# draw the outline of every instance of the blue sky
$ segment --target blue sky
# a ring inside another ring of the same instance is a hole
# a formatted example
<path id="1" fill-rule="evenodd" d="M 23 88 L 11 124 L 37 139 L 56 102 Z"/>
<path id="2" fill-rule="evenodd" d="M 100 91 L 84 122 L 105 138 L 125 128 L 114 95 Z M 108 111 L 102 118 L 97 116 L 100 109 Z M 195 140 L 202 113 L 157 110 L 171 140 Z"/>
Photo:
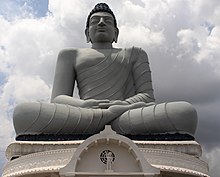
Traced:
<path id="1" fill-rule="evenodd" d="M 28 12 L 32 14 L 37 18 L 44 17 L 48 11 L 48 0 L 1 0 L 0 3 L 1 8 L 0 9 L 0 14 L 4 16 L 7 20 L 11 20 L 16 17 L 21 16 L 22 16 L 23 10 L 24 9 Z"/>
<path id="2" fill-rule="evenodd" d="M 190 102 L 196 107 L 199 118 L 199 122 L 196 135 L 196 139 L 203 147 L 203 158 L 209 162 L 212 177 L 217 177 L 220 172 L 219 162 L 220 156 L 220 137 L 217 135 L 220 127 L 220 113 L 219 109 L 220 101 L 220 23 L 219 19 L 220 11 L 220 0 L 214 0 L 210 1 L 202 0 L 193 1 L 189 0 L 145 0 L 129 0 L 125 1 L 109 0 L 105 0 L 115 12 L 118 21 L 120 33 L 118 43 L 114 45 L 117 47 L 129 47 L 134 45 L 143 48 L 148 54 L 152 71 L 153 83 L 156 98 L 158 102 L 182 100 Z M 0 103 L 1 107 L 0 112 L 0 120 L 3 126 L 0 129 L 0 170 L 4 163 L 4 151 L 8 144 L 14 140 L 15 135 L 12 124 L 12 119 L 11 115 L 14 107 L 19 103 L 27 101 L 43 100 L 48 101 L 50 97 L 57 54 L 62 48 L 71 47 L 89 47 L 84 37 L 85 20 L 91 8 L 99 1 L 95 0 L 50 0 L 0 0 Z M 25 83 L 29 83 L 30 87 Z"/>

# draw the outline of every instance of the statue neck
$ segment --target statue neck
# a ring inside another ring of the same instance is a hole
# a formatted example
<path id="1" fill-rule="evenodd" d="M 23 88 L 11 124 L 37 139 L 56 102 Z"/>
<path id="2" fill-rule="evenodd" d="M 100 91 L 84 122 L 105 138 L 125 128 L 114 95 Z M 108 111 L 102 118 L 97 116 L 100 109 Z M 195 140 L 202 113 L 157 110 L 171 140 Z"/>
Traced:
<path id="1" fill-rule="evenodd" d="M 112 43 L 106 43 L 102 42 L 104 43 L 100 42 L 98 43 L 92 43 L 92 48 L 95 49 L 112 49 L 113 48 Z"/>

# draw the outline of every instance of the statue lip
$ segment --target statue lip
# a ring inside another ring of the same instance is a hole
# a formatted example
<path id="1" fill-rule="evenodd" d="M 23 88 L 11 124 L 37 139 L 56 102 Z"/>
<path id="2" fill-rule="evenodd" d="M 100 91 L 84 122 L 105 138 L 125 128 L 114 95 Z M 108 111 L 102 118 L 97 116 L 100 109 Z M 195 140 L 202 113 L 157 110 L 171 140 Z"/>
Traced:
<path id="1" fill-rule="evenodd" d="M 108 30 L 104 27 L 97 27 L 97 31 L 104 32 Z"/>

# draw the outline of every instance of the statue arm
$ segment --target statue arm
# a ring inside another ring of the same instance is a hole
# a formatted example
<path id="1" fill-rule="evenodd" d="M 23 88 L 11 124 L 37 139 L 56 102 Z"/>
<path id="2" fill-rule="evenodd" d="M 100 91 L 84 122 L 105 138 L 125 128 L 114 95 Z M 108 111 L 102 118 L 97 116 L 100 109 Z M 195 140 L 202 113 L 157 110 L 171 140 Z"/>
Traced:
<path id="1" fill-rule="evenodd" d="M 133 47 L 131 57 L 132 55 L 131 61 L 132 59 L 133 63 L 132 71 L 135 84 L 135 88 L 136 94 L 133 96 L 125 100 L 127 102 L 130 104 L 141 102 L 150 103 L 155 101 L 153 91 L 151 76 L 151 72 L 149 64 L 148 57 L 145 51 L 139 48 L 134 48 Z"/>
<path id="2" fill-rule="evenodd" d="M 76 98 L 73 97 L 73 92 L 75 80 L 75 76 L 76 76 L 74 67 L 75 65 L 77 51 L 72 49 L 68 49 L 66 50 L 62 50 L 59 54 L 57 60 L 53 88 L 52 93 L 51 102 L 56 103 L 63 104 L 67 104 L 72 106 L 90 108 L 98 108 L 98 104 L 103 103 L 107 103 L 110 101 L 108 100 L 97 100 L 91 99 L 87 100 L 83 100 Z"/>
<path id="3" fill-rule="evenodd" d="M 54 82 L 52 92 L 51 102 L 53 102 L 53 101 L 57 96 L 64 95 L 72 97 L 73 96 L 73 92 L 75 80 L 75 73 L 74 64 L 76 57 L 76 50 L 68 49 L 61 51 L 58 56 L 57 61 L 55 73 Z"/>

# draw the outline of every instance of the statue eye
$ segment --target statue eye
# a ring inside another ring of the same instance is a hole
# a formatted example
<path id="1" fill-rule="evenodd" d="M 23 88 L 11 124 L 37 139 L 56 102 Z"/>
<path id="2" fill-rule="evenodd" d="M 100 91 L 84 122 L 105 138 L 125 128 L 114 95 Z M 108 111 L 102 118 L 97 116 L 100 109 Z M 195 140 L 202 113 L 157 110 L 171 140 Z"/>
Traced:
<path id="1" fill-rule="evenodd" d="M 90 20 L 90 24 L 93 25 L 98 24 L 99 23 L 99 19 L 94 18 Z"/>
<path id="2" fill-rule="evenodd" d="M 110 19 L 108 19 L 104 21 L 108 24 L 113 24 L 113 21 Z"/>

